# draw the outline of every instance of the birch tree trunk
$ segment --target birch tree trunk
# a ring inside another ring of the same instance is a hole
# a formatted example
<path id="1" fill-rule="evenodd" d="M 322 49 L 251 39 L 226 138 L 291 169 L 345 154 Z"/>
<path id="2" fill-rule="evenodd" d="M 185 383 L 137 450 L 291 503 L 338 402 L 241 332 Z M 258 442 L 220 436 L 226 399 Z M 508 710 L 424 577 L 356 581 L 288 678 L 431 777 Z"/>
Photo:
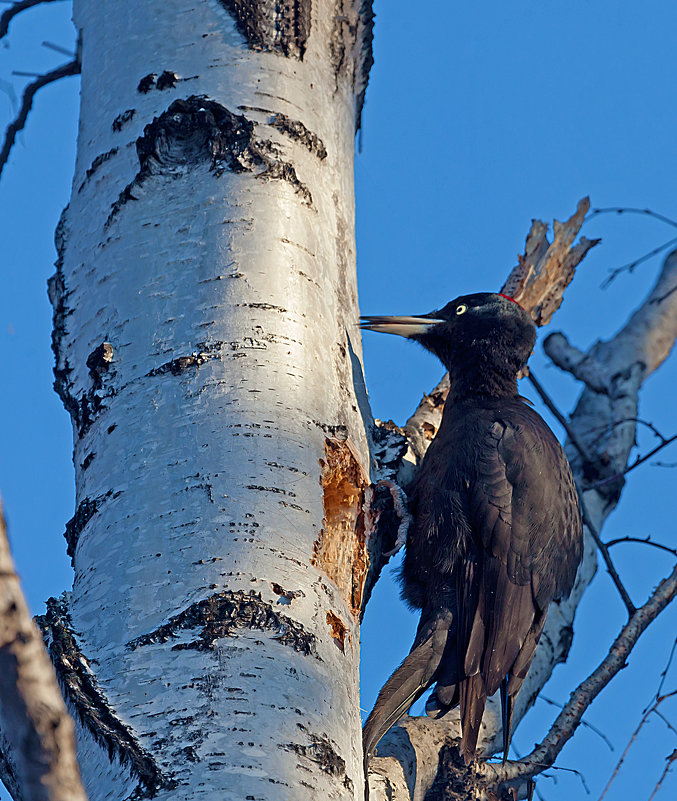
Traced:
<path id="1" fill-rule="evenodd" d="M 50 604 L 44 622 L 59 676 L 78 724 L 78 753 L 89 798 L 352 799 L 363 795 L 358 684 L 358 621 L 366 560 L 362 505 L 370 473 L 360 346 L 352 337 L 357 316 L 354 240 L 353 149 L 371 58 L 370 2 L 218 0 L 93 3 L 76 0 L 74 14 L 82 45 L 82 104 L 73 193 L 57 231 L 58 263 L 52 282 L 56 389 L 73 419 L 77 509 L 65 532 L 75 571 L 73 591 Z"/>

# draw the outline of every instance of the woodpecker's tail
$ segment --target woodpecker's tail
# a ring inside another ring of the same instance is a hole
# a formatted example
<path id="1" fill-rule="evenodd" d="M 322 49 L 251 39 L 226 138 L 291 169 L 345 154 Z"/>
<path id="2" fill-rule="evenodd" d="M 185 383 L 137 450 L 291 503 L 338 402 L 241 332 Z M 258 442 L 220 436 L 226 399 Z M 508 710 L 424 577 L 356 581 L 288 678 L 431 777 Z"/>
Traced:
<path id="1" fill-rule="evenodd" d="M 379 693 L 374 707 L 363 727 L 363 748 L 365 772 L 365 780 L 370 759 L 378 743 L 385 734 L 434 681 L 443 656 L 452 622 L 451 610 L 441 608 L 429 615 L 423 614 L 412 650 L 388 680 Z"/>

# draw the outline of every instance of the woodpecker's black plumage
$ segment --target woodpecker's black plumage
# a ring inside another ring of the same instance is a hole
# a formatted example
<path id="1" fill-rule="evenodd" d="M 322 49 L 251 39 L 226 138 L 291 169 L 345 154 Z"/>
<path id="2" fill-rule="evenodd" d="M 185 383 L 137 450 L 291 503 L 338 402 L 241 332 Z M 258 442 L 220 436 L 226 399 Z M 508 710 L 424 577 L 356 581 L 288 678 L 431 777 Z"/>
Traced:
<path id="1" fill-rule="evenodd" d="M 381 737 L 435 681 L 437 686 L 426 709 L 438 716 L 459 704 L 462 724 L 462 753 L 467 764 L 473 760 L 487 697 L 502 690 L 504 759 L 509 747 L 513 704 L 530 667 L 550 601 L 570 594 L 582 553 L 582 523 L 573 478 L 563 450 L 543 419 L 518 395 L 516 380 L 535 343 L 535 327 L 529 315 L 512 299 L 492 292 L 461 296 L 438 311 L 419 317 L 363 317 L 362 328 L 413 338 L 441 359 L 450 374 L 450 388 L 440 427 L 423 460 L 411 496 L 412 523 L 409 530 L 401 577 L 403 598 L 422 613 L 412 651 L 384 685 L 363 728 L 365 768 Z"/>

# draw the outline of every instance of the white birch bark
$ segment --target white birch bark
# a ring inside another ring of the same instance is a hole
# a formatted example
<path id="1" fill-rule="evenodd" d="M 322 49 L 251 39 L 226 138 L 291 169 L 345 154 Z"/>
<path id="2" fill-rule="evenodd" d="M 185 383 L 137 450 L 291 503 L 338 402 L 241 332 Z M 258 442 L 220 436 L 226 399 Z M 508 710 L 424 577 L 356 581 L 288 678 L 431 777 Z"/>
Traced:
<path id="1" fill-rule="evenodd" d="M 82 41 L 82 105 L 72 198 L 56 233 L 60 259 L 49 289 L 55 312 L 56 388 L 73 418 L 77 509 L 65 532 L 76 572 L 72 593 L 50 603 L 44 623 L 61 683 L 78 723 L 78 748 L 84 783 L 91 800 L 155 797 L 159 799 L 354 799 L 363 795 L 358 685 L 360 596 L 366 565 L 362 508 L 369 470 L 355 284 L 353 146 L 370 61 L 371 12 L 369 3 L 296 0 L 276 3 L 208 0 L 95 3 L 76 0 L 74 16 Z"/>

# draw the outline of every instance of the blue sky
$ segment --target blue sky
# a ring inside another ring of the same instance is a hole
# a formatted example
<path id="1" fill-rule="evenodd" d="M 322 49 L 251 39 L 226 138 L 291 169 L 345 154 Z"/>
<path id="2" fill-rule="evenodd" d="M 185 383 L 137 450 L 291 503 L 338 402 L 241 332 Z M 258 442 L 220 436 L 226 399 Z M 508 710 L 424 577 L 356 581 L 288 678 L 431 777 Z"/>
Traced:
<path id="1" fill-rule="evenodd" d="M 676 218 L 677 116 L 674 52 L 677 6 L 667 0 L 634 5 L 596 0 L 561 2 L 461 3 L 437 0 L 415 6 L 404 0 L 376 0 L 375 59 L 363 117 L 362 150 L 356 160 L 358 275 L 363 313 L 416 313 L 430 310 L 465 292 L 498 289 L 522 249 L 531 218 L 567 218 L 582 195 L 590 194 L 593 205 L 647 207 Z M 62 532 L 74 509 L 70 422 L 52 389 L 51 316 L 45 284 L 54 267 L 53 230 L 70 191 L 77 121 L 77 78 L 40 91 L 30 118 L 0 182 L 0 361 L 4 376 L 0 398 L 0 489 L 11 528 L 12 547 L 32 608 L 39 613 L 44 599 L 71 585 Z M 580 348 L 613 334 L 653 282 L 660 261 L 653 259 L 603 290 L 599 286 L 608 272 L 671 238 L 674 230 L 647 217 L 599 216 L 584 232 L 604 239 L 585 261 L 548 330 L 563 330 Z M 613 742 L 615 753 L 590 729 L 581 730 L 559 758 L 561 767 L 580 769 L 594 799 L 598 798 L 659 680 L 677 629 L 677 613 L 672 608 L 648 631 L 623 671 L 588 711 L 587 718 Z M 433 358 L 400 338 L 366 335 L 366 374 L 374 415 L 402 423 L 442 372 Z M 9 87 L 19 96 L 24 78 L 10 76 L 11 70 L 46 71 L 67 59 L 41 46 L 44 39 L 69 47 L 74 39 L 68 3 L 53 3 L 17 17 L 0 52 L 0 126 L 14 113 Z M 389 569 L 377 588 L 363 627 L 363 706 L 368 711 L 382 683 L 410 647 L 416 621 L 399 602 Z M 623 622 L 624 609 L 601 569 L 579 610 L 570 663 L 559 667 L 545 694 L 563 703 L 572 687 L 595 668 Z M 608 522 L 603 536 L 651 536 L 676 545 L 671 505 L 677 471 L 649 466 L 630 475 L 621 505 Z M 645 726 L 607 798 L 611 801 L 647 799 L 677 738 L 656 716 Z M 643 546 L 616 547 L 613 556 L 637 605 L 671 568 L 671 557 Z M 677 431 L 673 400 L 677 360 L 674 356 L 645 386 L 640 413 L 667 435 Z M 564 411 L 571 410 L 579 391 L 572 379 L 548 367 L 538 344 L 532 365 Z M 547 801 L 587 797 L 579 776 L 561 769 L 538 781 L 538 790 Z M 557 710 L 540 701 L 515 734 L 514 745 L 524 753 L 543 735 Z M 677 780 L 673 772 L 656 798 L 674 798 Z M 661 707 L 677 727 L 677 704 Z M 677 688 L 677 666 L 672 667 L 665 689 Z M 653 439 L 642 430 L 639 450 L 649 450 Z M 675 448 L 660 455 L 664 462 L 677 461 Z"/>

